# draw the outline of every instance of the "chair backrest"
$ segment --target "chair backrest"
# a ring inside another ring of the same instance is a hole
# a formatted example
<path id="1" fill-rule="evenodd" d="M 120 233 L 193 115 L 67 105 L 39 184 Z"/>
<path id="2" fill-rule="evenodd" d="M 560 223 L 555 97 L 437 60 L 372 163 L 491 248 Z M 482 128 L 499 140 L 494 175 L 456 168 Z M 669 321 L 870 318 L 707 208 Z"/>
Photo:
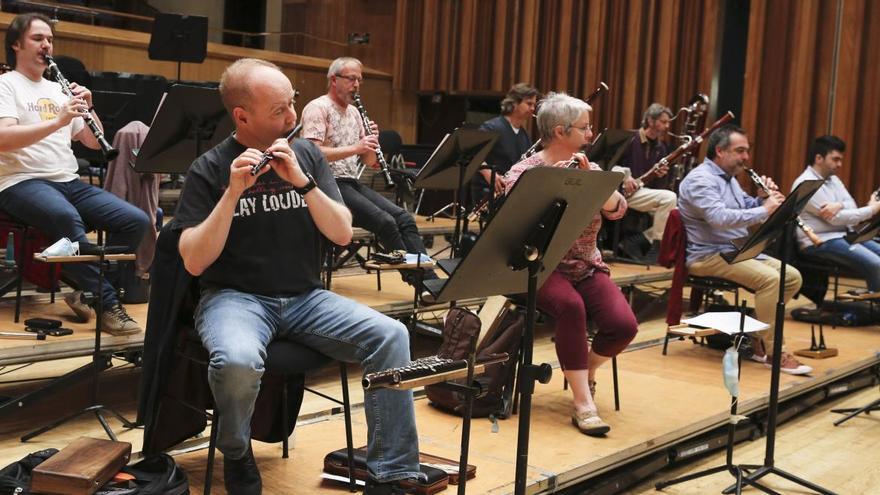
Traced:
<path id="1" fill-rule="evenodd" d="M 61 72 L 68 81 L 77 83 L 90 88 L 92 81 L 92 75 L 87 71 L 83 62 L 76 58 L 68 56 L 60 55 L 55 57 L 56 64 Z"/>
<path id="2" fill-rule="evenodd" d="M 383 153 L 389 157 L 393 157 L 400 154 L 402 146 L 402 139 L 398 132 L 393 130 L 383 130 L 379 132 L 378 139 L 380 146 L 382 149 Z"/>

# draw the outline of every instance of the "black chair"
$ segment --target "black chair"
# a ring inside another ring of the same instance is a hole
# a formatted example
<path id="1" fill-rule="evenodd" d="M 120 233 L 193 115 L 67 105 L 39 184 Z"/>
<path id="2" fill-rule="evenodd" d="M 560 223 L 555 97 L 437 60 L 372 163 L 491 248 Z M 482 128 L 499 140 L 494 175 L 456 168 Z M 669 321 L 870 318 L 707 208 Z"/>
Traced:
<path id="1" fill-rule="evenodd" d="M 4 277 L 0 284 L 0 297 L 14 286 L 16 291 L 14 322 L 18 323 L 20 318 L 21 302 L 21 296 L 24 278 L 25 266 L 32 262 L 28 257 L 33 255 L 33 246 L 43 244 L 47 245 L 51 244 L 47 237 L 38 229 L 16 219 L 4 211 L 0 211 L 0 230 L 11 232 L 18 241 L 14 255 L 15 265 L 3 267 L 8 272 L 14 271 L 14 277 Z M 55 277 L 60 268 L 53 266 L 47 266 L 48 274 L 48 287 L 50 291 L 50 302 L 54 304 L 56 284 Z"/>
<path id="2" fill-rule="evenodd" d="M 295 375 L 304 375 L 328 365 L 333 359 L 307 346 L 289 340 L 275 340 L 268 345 L 265 366 L 266 371 L 274 373 L 283 377 L 282 396 L 282 416 L 284 423 L 281 431 L 289 432 L 287 404 L 288 379 Z M 308 387 L 304 389 L 341 406 L 344 415 L 346 434 L 346 447 L 349 453 L 348 458 L 353 459 L 353 445 L 347 370 L 345 363 L 340 362 L 339 366 L 343 397 L 341 401 Z M 204 489 L 204 495 L 210 495 L 211 490 L 217 433 L 216 428 L 221 412 L 215 409 L 210 415 L 211 421 L 209 448 Z M 350 460 L 349 469 L 349 487 L 352 492 L 356 491 L 356 483 L 353 464 Z M 288 458 L 288 438 L 286 434 L 282 441 L 282 458 Z M 199 363 L 204 365 L 207 374 L 207 351 L 204 351 L 204 360 Z"/>
<path id="3" fill-rule="evenodd" d="M 393 130 L 384 130 L 379 133 L 378 140 L 389 167 L 389 172 L 395 188 L 395 203 L 405 209 L 409 210 L 407 200 L 411 198 L 411 201 L 415 202 L 416 191 L 414 185 L 418 169 L 410 169 L 406 166 L 406 162 L 402 153 L 403 149 L 402 139 L 398 132 Z M 371 187 L 374 187 L 374 182 L 377 174 L 371 178 Z"/>

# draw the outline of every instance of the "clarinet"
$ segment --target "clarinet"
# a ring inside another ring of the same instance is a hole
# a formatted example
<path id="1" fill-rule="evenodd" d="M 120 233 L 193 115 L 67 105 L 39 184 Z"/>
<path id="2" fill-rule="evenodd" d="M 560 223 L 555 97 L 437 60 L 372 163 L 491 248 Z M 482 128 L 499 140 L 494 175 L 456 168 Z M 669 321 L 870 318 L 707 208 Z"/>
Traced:
<path id="1" fill-rule="evenodd" d="M 261 160 L 257 164 L 253 165 L 250 173 L 253 176 L 257 175 L 261 169 L 267 165 L 275 156 L 269 151 L 265 151 L 262 156 Z M 299 132 L 302 128 L 302 124 L 300 123 L 284 138 L 290 143 Z"/>
<path id="2" fill-rule="evenodd" d="M 799 216 L 795 218 L 795 222 L 798 228 L 800 228 L 813 244 L 813 245 L 818 246 L 822 244 L 823 242 L 814 232 L 812 228 L 803 223 Z M 760 189 L 769 195 L 771 192 L 764 182 L 752 168 L 745 168 L 746 172 L 753 183 Z"/>
<path id="3" fill-rule="evenodd" d="M 389 166 L 385 159 L 380 146 L 377 146 L 375 152 L 382 174 L 387 186 L 393 186 L 393 180 L 389 171 Z M 354 103 L 362 119 L 366 135 L 372 135 L 372 132 L 369 119 L 362 103 L 359 93 L 354 93 Z"/>
<path id="4" fill-rule="evenodd" d="M 114 149 L 111 144 L 106 141 L 103 131 L 88 111 L 80 115 L 95 137 L 100 146 L 105 159 L 109 161 L 115 159 L 119 154 L 118 150 Z M 69 81 L 64 77 L 53 58 L 47 54 L 42 54 L 48 65 L 50 73 L 61 87 L 62 91 L 70 98 L 74 97 Z"/>

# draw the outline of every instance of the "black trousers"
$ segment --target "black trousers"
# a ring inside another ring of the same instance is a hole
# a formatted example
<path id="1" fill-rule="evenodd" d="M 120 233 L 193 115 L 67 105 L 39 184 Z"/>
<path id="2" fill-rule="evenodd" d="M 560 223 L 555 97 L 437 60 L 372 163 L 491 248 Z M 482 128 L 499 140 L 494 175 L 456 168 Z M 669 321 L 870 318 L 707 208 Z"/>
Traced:
<path id="1" fill-rule="evenodd" d="M 337 184 L 343 199 L 353 216 L 353 225 L 364 229 L 377 235 L 383 248 L 389 251 L 394 250 L 404 250 L 411 253 L 426 253 L 425 247 L 413 217 L 410 213 L 396 205 L 375 191 L 352 179 L 337 179 Z"/>

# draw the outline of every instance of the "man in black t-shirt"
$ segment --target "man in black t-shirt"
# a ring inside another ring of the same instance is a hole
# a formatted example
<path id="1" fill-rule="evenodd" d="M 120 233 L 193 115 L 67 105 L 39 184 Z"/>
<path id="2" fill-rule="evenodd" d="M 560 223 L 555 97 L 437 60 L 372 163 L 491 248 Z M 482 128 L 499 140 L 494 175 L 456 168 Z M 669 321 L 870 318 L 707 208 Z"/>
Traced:
<path id="1" fill-rule="evenodd" d="M 319 278 L 321 236 L 339 245 L 347 244 L 352 236 L 351 217 L 342 200 L 327 163 L 316 146 L 307 140 L 297 140 L 291 145 L 279 138 L 295 125 L 294 91 L 288 78 L 273 64 L 257 59 L 241 59 L 228 67 L 221 78 L 220 92 L 237 132 L 197 159 L 189 171 L 174 219 L 183 230 L 178 248 L 188 272 L 200 276 L 201 297 L 196 316 L 196 328 L 210 356 L 209 381 L 220 416 L 217 445 L 224 455 L 224 478 L 228 493 L 244 494 L 261 493 L 261 481 L 250 445 L 250 422 L 264 367 L 265 348 L 275 338 L 296 340 L 340 361 L 360 363 L 367 373 L 409 364 L 408 333 L 402 324 L 353 301 L 322 289 Z M 383 388 L 365 393 L 368 439 L 367 465 L 370 475 L 365 493 L 395 493 L 394 480 L 418 477 L 418 443 L 411 392 Z M 265 149 L 274 157 L 255 177 L 251 175 L 252 166 L 260 161 Z"/>
<path id="2" fill-rule="evenodd" d="M 477 204 L 487 199 L 490 192 L 501 194 L 504 190 L 503 176 L 514 164 L 520 161 L 522 155 L 531 147 L 532 143 L 525 128 L 533 117 L 540 94 L 537 89 L 525 83 L 516 83 L 509 91 L 501 103 L 501 115 L 487 121 L 480 125 L 479 129 L 498 133 L 499 137 L 492 149 L 486 157 L 484 167 L 475 175 L 470 184 L 471 204 Z M 493 169 L 495 173 L 494 184 L 490 187 Z"/>

